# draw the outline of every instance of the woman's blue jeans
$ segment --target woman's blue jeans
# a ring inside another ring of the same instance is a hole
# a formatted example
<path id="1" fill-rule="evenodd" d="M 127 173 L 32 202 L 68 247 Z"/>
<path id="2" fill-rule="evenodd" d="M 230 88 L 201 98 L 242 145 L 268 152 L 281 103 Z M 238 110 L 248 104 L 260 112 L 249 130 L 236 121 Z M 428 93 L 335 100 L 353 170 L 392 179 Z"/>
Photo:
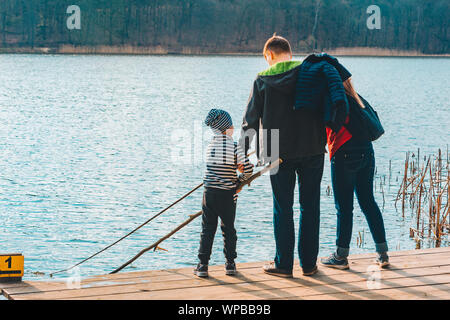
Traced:
<path id="1" fill-rule="evenodd" d="M 352 235 L 354 194 L 356 194 L 360 207 L 366 219 L 374 241 L 377 253 L 383 253 L 388 251 L 383 218 L 380 210 L 374 198 L 373 189 L 375 162 L 374 151 L 371 143 L 365 143 L 360 145 L 353 143 L 348 145 L 344 144 L 336 153 L 331 160 L 331 176 L 336 209 L 337 209 L 337 235 L 336 243 L 338 256 L 346 258 L 349 254 L 349 248 Z"/>

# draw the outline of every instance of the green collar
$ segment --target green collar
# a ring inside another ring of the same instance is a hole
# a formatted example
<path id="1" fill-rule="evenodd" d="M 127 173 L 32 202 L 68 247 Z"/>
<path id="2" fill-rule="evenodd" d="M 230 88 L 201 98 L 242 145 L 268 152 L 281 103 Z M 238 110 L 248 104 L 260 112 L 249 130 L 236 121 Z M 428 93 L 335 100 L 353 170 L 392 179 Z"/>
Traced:
<path id="1" fill-rule="evenodd" d="M 271 76 L 283 73 L 288 71 L 298 66 L 303 62 L 300 61 L 285 61 L 277 63 L 266 70 L 259 73 L 258 75 L 261 76 Z"/>

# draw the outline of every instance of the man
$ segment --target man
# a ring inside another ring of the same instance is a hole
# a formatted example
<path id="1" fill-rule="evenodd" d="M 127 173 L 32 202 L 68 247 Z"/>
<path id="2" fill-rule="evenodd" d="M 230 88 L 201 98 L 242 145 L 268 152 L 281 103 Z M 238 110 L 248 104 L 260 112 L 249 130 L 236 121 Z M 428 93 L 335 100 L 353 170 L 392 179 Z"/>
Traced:
<path id="1" fill-rule="evenodd" d="M 296 178 L 299 186 L 300 218 L 298 245 L 300 264 L 304 275 L 314 275 L 317 271 L 316 261 L 318 253 L 319 243 L 320 187 L 323 170 L 326 139 L 326 133 L 323 119 L 316 108 L 294 110 L 295 88 L 301 62 L 292 60 L 292 52 L 290 44 L 285 38 L 274 35 L 265 44 L 263 54 L 270 67 L 259 74 L 255 80 L 243 121 L 240 143 L 248 150 L 251 142 L 255 136 L 260 162 L 273 161 L 277 146 L 280 157 L 283 161 L 276 174 L 270 176 L 273 194 L 273 217 L 276 252 L 274 262 L 263 267 L 264 272 L 271 275 L 283 277 L 292 277 L 294 256 L 295 234 L 293 214 L 294 193 Z M 278 138 L 277 143 L 270 141 Z M 261 130 L 264 134 L 260 140 Z"/>

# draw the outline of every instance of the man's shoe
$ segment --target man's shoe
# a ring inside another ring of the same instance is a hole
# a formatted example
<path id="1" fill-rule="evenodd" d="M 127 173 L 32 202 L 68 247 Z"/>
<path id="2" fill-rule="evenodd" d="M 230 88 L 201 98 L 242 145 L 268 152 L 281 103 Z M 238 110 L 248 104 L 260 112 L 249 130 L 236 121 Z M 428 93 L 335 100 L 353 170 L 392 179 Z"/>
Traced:
<path id="1" fill-rule="evenodd" d="M 318 271 L 318 269 L 317 264 L 314 268 L 310 269 L 303 269 L 302 271 L 304 276 L 311 276 L 317 273 Z"/>
<path id="2" fill-rule="evenodd" d="M 378 254 L 378 258 L 376 259 L 376 263 L 382 268 L 386 268 L 390 265 L 389 258 L 387 254 L 388 253 L 380 253 L 382 254 Z"/>
<path id="3" fill-rule="evenodd" d="M 334 251 L 329 257 L 321 259 L 321 264 L 327 267 L 329 267 L 343 270 L 348 269 L 349 269 L 349 266 L 347 258 L 342 257 L 338 257 L 336 253 Z"/>
<path id="4" fill-rule="evenodd" d="M 270 264 L 263 266 L 263 272 L 270 275 L 287 278 L 292 278 L 293 276 L 292 271 L 288 271 L 283 269 L 280 269 L 276 267 L 275 262 L 271 262 Z"/>
<path id="5" fill-rule="evenodd" d="M 205 278 L 208 277 L 208 265 L 206 264 L 202 264 L 200 262 L 194 270 L 194 273 L 196 276 Z"/>
<path id="6" fill-rule="evenodd" d="M 235 276 L 237 272 L 235 263 L 233 262 L 227 262 L 225 265 L 225 271 L 226 275 Z"/>

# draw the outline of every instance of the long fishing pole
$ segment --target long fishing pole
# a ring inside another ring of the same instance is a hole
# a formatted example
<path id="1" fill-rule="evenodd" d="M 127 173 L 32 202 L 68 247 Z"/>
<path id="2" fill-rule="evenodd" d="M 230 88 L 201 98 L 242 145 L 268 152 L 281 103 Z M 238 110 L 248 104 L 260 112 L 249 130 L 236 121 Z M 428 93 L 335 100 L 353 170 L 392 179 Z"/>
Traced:
<path id="1" fill-rule="evenodd" d="M 174 234 L 187 225 L 202 214 L 202 210 L 198 212 L 189 216 L 189 218 L 173 230 L 153 244 L 148 247 L 143 249 L 136 255 L 121 266 L 110 273 L 113 274 L 117 273 L 122 270 L 136 260 L 145 253 L 152 249 L 156 250 L 161 242 L 169 238 Z M 282 159 L 279 159 L 264 168 L 247 179 L 239 183 L 237 189 L 242 189 L 246 185 L 250 185 L 250 183 L 267 172 L 278 167 L 282 163 Z"/>
<path id="2" fill-rule="evenodd" d="M 200 211 L 195 214 L 189 216 L 189 219 L 188 219 L 176 228 L 159 240 L 150 246 L 142 250 L 136 255 L 121 266 L 110 273 L 110 274 L 114 274 L 117 273 L 123 269 L 136 260 L 146 252 L 152 249 L 154 249 L 154 250 L 158 249 L 158 245 L 165 240 L 169 238 L 178 231 L 188 224 L 201 215 L 202 215 L 202 211 Z"/>
<path id="3" fill-rule="evenodd" d="M 153 220 L 155 219 L 181 201 L 186 198 L 204 185 L 204 183 L 202 183 L 197 186 L 190 190 L 190 191 L 174 202 L 140 225 L 136 228 L 125 235 L 111 244 L 99 251 L 93 254 L 87 258 L 68 268 L 57 271 L 50 274 L 50 278 L 51 277 L 56 274 L 68 271 L 84 263 L 110 248 L 131 235 Z M 247 155 L 248 157 L 255 153 L 255 150 Z"/>
<path id="4" fill-rule="evenodd" d="M 93 254 L 87 258 L 68 268 L 51 273 L 50 276 L 51 277 L 55 274 L 56 274 L 68 271 L 82 264 L 91 259 L 115 245 L 129 236 L 140 229 L 147 224 L 165 212 L 184 199 L 203 186 L 203 183 L 201 183 L 183 196 L 177 200 L 143 223 L 136 228 L 125 235 L 111 244 L 99 251 Z"/>

